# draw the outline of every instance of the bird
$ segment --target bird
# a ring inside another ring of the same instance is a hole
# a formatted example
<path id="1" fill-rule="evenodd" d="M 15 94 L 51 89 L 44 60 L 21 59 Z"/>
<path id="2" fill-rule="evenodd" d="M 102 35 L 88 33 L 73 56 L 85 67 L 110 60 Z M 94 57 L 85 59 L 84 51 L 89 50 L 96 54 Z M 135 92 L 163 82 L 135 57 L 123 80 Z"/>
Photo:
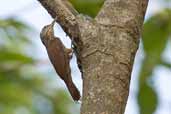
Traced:
<path id="1" fill-rule="evenodd" d="M 59 76 L 65 83 L 74 101 L 78 101 L 80 99 L 80 95 L 79 91 L 75 85 L 72 80 L 71 73 L 70 64 L 70 60 L 72 57 L 72 49 L 66 48 L 60 39 L 54 35 L 54 32 L 53 27 L 57 18 L 55 18 L 53 22 L 51 24 L 44 26 L 40 34 L 40 36 L 41 40 L 47 51 L 48 56 L 56 72 Z"/>

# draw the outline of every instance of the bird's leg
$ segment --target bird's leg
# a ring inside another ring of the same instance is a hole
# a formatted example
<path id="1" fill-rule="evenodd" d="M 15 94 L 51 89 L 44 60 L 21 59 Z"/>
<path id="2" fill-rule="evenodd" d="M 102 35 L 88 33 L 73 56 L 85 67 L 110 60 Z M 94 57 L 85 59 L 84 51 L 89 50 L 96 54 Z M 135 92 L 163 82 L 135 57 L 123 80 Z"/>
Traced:
<path id="1" fill-rule="evenodd" d="M 70 60 L 73 56 L 74 50 L 73 47 L 74 49 L 73 45 L 74 47 L 74 41 L 72 37 L 71 40 L 71 48 L 65 48 L 65 52 L 66 52 Z"/>
<path id="2" fill-rule="evenodd" d="M 75 44 L 76 45 L 74 41 L 74 38 L 71 38 L 71 43 L 72 55 L 73 56 L 75 50 L 74 49 Z"/>
<path id="3" fill-rule="evenodd" d="M 70 60 L 72 58 L 73 54 L 73 49 L 69 48 L 65 48 L 65 52 L 66 52 Z"/>

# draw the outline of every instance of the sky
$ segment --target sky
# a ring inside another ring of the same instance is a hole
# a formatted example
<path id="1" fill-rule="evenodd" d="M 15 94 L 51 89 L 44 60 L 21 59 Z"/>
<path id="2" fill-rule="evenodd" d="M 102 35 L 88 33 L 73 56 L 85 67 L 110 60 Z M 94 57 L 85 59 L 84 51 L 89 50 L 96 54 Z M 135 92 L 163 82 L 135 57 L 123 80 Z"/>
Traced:
<path id="1" fill-rule="evenodd" d="M 37 46 L 36 50 L 38 54 L 37 53 L 35 57 L 47 60 L 48 62 L 47 63 L 49 66 L 48 70 L 53 69 L 50 64 L 50 63 L 47 58 L 47 55 L 44 46 L 42 45 L 40 41 L 39 34 L 43 26 L 47 25 L 47 24 L 51 23 L 52 19 L 51 17 L 43 7 L 39 4 L 37 0 L 0 0 L 0 19 L 4 19 L 10 17 L 15 17 L 20 20 L 27 23 L 29 25 L 34 28 L 37 32 L 34 37 L 34 40 Z M 159 100 L 160 104 L 155 114 L 171 114 L 171 91 L 167 91 L 169 86 L 171 89 L 171 82 L 170 84 L 171 76 L 171 70 L 167 69 L 164 68 L 160 66 L 155 69 L 154 73 L 155 77 L 155 86 L 158 88 L 157 91 L 159 94 L 160 98 Z M 129 96 L 125 114 L 137 114 L 138 110 L 138 108 L 136 98 L 138 82 L 137 81 L 141 63 L 144 57 L 142 45 L 140 45 L 140 47 L 137 52 L 133 70 L 132 75 L 130 91 L 130 95 Z M 74 81 L 79 88 L 80 91 L 82 91 L 82 83 L 79 70 L 78 69 L 76 63 L 76 58 L 74 57 L 71 62 L 72 75 L 74 75 Z M 160 3 L 161 2 L 155 2 L 160 0 L 150 0 L 149 3 L 146 15 L 146 19 L 160 10 L 165 6 Z M 54 30 L 55 28 L 55 35 L 61 38 L 61 39 L 67 47 L 70 47 L 70 41 L 69 39 L 58 24 L 56 24 Z M 163 55 L 164 59 L 165 57 L 171 63 L 171 51 L 171 46 L 169 43 Z M 64 87 L 64 84 L 61 85 L 62 81 L 59 82 L 59 84 L 56 84 L 56 79 L 51 85 L 55 88 L 61 86 L 59 87 Z M 50 72 L 55 74 L 54 70 L 50 70 Z M 167 4 L 167 6 L 171 6 L 171 5 Z"/>

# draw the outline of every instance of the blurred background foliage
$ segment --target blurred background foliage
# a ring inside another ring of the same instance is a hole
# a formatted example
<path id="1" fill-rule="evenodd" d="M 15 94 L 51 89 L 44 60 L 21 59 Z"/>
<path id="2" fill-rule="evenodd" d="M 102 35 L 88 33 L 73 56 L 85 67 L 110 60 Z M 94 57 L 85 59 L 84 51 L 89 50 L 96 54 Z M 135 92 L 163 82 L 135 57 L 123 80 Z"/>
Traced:
<path id="1" fill-rule="evenodd" d="M 64 90 L 54 90 L 50 91 L 46 86 L 49 81 L 45 78 L 43 78 L 43 73 L 40 72 L 37 66 L 39 61 L 32 57 L 27 54 L 26 51 L 31 51 L 34 55 L 34 51 L 29 47 L 34 47 L 33 43 L 27 34 L 31 31 L 33 31 L 33 29 L 24 23 L 13 18 L 4 19 L 4 20 L 0 19 L 0 91 L 0 114 L 56 114 L 68 114 L 70 109 L 70 105 L 73 105 L 71 101 Z"/>
<path id="2" fill-rule="evenodd" d="M 94 18 L 97 14 L 104 2 L 104 0 L 69 0 L 78 12 L 83 14 L 86 15 L 87 15 Z"/>
<path id="3" fill-rule="evenodd" d="M 171 39 L 171 9 L 163 9 L 163 10 L 154 15 L 147 20 L 144 24 L 142 36 L 142 40 L 144 49 L 144 52 L 145 56 L 143 61 L 142 64 L 139 76 L 139 84 L 138 101 L 140 109 L 140 114 L 153 114 L 155 111 L 158 105 L 158 96 L 156 92 L 156 88 L 154 88 L 152 77 L 154 76 L 153 73 L 156 67 L 159 66 L 163 66 L 168 69 L 170 69 L 171 67 L 171 63 L 170 63 L 166 60 L 162 56 L 169 41 L 170 43 Z"/>
<path id="4" fill-rule="evenodd" d="M 70 98 L 63 89 L 49 89 L 46 85 L 50 82 L 44 75 L 38 67 L 39 61 L 34 57 L 29 55 L 27 52 L 33 52 L 32 49 L 34 45 L 33 41 L 29 38 L 28 33 L 32 32 L 35 30 L 26 24 L 14 18 L 8 18 L 6 19 L 0 19 L 0 91 L 0 114 L 72 114 L 70 113 L 77 114 L 70 110 L 73 105 L 74 104 Z M 171 41 L 170 37 L 171 33 L 171 9 L 166 8 L 157 13 L 149 18 L 145 21 L 142 36 L 142 40 L 144 51 L 145 56 L 140 70 L 139 77 L 139 89 L 137 97 L 138 102 L 140 111 L 140 114 L 153 114 L 156 110 L 159 104 L 158 100 L 159 98 L 157 94 L 156 89 L 153 82 L 153 73 L 156 67 L 161 65 L 168 69 L 171 69 L 171 64 L 167 60 L 163 59 L 163 54 L 167 44 Z M 104 0 L 69 0 L 78 11 L 79 12 L 90 16 L 95 17 L 103 4 Z M 170 0 L 166 0 L 167 3 Z"/>

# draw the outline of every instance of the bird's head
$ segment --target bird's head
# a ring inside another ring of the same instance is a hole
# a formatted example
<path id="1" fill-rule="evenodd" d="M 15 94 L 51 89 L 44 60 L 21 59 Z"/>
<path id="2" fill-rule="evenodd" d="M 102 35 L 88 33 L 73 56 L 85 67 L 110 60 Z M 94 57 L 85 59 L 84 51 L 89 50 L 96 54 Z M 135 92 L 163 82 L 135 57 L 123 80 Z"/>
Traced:
<path id="1" fill-rule="evenodd" d="M 54 32 L 53 27 L 55 23 L 56 19 L 54 19 L 54 20 L 51 24 L 44 26 L 40 33 L 40 37 L 42 42 L 43 42 L 43 43 L 45 46 L 48 41 L 49 40 L 53 38 L 54 36 Z"/>

